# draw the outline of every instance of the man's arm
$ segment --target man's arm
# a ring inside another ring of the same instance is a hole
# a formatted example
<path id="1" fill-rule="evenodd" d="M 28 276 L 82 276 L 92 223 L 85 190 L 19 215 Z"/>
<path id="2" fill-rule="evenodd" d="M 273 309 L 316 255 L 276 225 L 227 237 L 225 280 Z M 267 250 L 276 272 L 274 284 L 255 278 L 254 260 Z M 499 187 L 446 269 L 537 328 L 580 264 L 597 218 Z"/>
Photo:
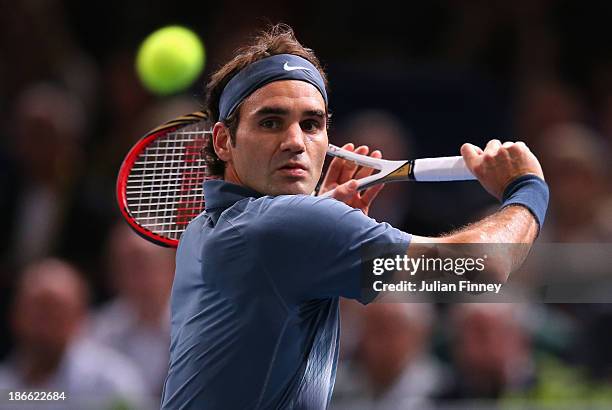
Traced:
<path id="1" fill-rule="evenodd" d="M 517 269 L 523 262 L 540 229 L 539 222 L 531 209 L 525 205 L 508 205 L 494 214 L 453 233 L 440 237 L 421 237 L 414 234 L 407 254 L 413 258 L 425 254 L 449 252 L 450 248 L 436 245 L 475 244 L 477 253 L 480 243 L 483 253 L 487 244 L 507 244 L 503 248 L 504 252 L 496 252 L 494 257 L 487 264 L 488 279 L 504 283 L 511 272 Z M 524 175 L 534 175 L 543 180 L 543 172 L 537 159 L 525 144 L 519 142 L 502 144 L 497 140 L 491 140 L 484 150 L 467 143 L 462 146 L 461 152 L 470 171 L 475 175 L 486 190 L 500 200 L 509 184 Z M 520 246 L 512 246 L 508 244 L 525 244 Z"/>
<path id="2" fill-rule="evenodd" d="M 533 242 L 537 236 L 538 230 L 538 225 L 530 211 L 521 206 L 515 205 L 504 208 L 492 215 L 448 235 L 440 237 L 425 237 L 413 235 L 407 253 L 412 258 L 417 258 L 423 254 L 432 255 L 432 251 L 435 246 L 435 256 L 443 258 L 448 257 L 456 257 L 456 254 L 445 254 L 446 251 L 453 250 L 452 245 L 461 244 L 475 244 L 477 248 L 471 247 L 472 252 L 480 255 L 487 253 L 491 256 L 486 265 L 486 272 L 489 279 L 494 282 L 504 283 L 507 279 L 509 274 L 519 268 L 525 259 Z M 490 244 L 502 244 L 494 249 L 499 252 L 487 252 L 486 248 L 490 249 Z M 435 245 L 451 245 L 448 247 Z M 508 245 L 510 244 L 524 244 L 522 245 Z"/>
<path id="3" fill-rule="evenodd" d="M 517 201 L 507 201 L 502 203 L 502 208 L 496 213 L 453 233 L 439 237 L 421 237 L 413 234 L 407 254 L 412 258 L 417 258 L 423 255 L 442 257 L 461 257 L 456 253 L 468 249 L 471 254 L 483 254 L 492 249 L 496 252 L 488 252 L 491 257 L 487 262 L 486 279 L 497 282 L 505 282 L 509 274 L 522 264 L 538 234 L 548 199 L 548 194 L 540 164 L 535 156 L 523 142 L 506 142 L 502 144 L 499 140 L 491 140 L 483 150 L 471 144 L 464 144 L 461 148 L 461 153 L 468 167 L 487 191 L 501 201 L 507 188 L 521 177 L 532 175 L 541 180 L 539 186 L 546 192 L 529 191 L 536 184 L 527 182 L 527 191 L 523 190 L 521 199 Z M 369 207 L 383 185 L 373 187 L 361 194 L 356 191 L 356 179 L 370 174 L 372 170 L 362 168 L 358 172 L 355 164 L 336 158 L 331 164 L 322 187 L 322 192 L 336 188 L 335 198 L 367 213 Z M 347 144 L 343 148 L 367 155 L 369 147 L 360 147 L 355 150 L 351 144 Z M 526 205 L 525 196 L 529 200 L 530 194 L 536 201 L 536 207 Z M 472 244 L 468 247 L 453 247 L 452 244 Z M 380 158 L 380 152 L 374 151 L 371 156 Z M 534 209 L 541 214 L 537 218 Z"/>

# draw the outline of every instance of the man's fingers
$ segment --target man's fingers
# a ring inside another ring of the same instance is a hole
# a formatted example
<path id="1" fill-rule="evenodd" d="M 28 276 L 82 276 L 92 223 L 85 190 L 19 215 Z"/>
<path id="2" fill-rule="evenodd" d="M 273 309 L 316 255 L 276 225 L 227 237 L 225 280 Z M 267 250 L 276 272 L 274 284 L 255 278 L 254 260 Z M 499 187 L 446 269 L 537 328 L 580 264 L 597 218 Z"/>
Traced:
<path id="1" fill-rule="evenodd" d="M 327 170 L 323 183 L 324 186 L 329 184 L 333 181 L 335 181 L 339 178 L 343 165 L 343 160 L 340 158 L 334 158 L 331 162 Z"/>
<path id="2" fill-rule="evenodd" d="M 498 151 L 501 147 L 501 143 L 498 139 L 493 139 L 488 142 L 486 146 L 484 151 L 485 155 L 487 155 L 493 157 L 497 154 Z"/>
<path id="3" fill-rule="evenodd" d="M 351 200 L 353 196 L 357 194 L 357 188 L 358 184 L 356 180 L 352 180 L 338 186 L 334 191 L 332 197 L 342 202 L 346 202 Z"/>
<path id="4" fill-rule="evenodd" d="M 368 176 L 372 174 L 374 170 L 373 168 L 367 167 L 362 167 L 354 174 L 354 179 L 360 179 Z M 370 157 L 377 158 L 382 158 L 382 153 L 378 150 L 374 150 L 370 155 Z"/>
<path id="5" fill-rule="evenodd" d="M 470 171 L 474 174 L 485 189 L 494 196 L 499 199 L 501 198 L 503 191 L 509 182 L 522 175 L 529 174 L 533 174 L 543 179 L 543 174 L 540 163 L 535 156 L 522 141 L 506 141 L 502 144 L 498 139 L 492 139 L 486 146 L 483 152 L 478 152 L 476 147 L 470 144 L 464 144 L 461 149 L 461 153 Z"/>
<path id="6" fill-rule="evenodd" d="M 488 149 L 494 148 L 498 148 L 502 145 L 501 144 L 500 140 L 496 139 L 493 139 L 489 141 L 485 147 L 485 151 Z"/>
<path id="7" fill-rule="evenodd" d="M 331 162 L 328 168 L 326 175 L 322 184 L 322 186 L 326 186 L 332 183 L 337 183 L 343 169 L 344 165 L 346 161 L 343 158 L 335 157 Z M 354 145 L 351 143 L 346 143 L 342 148 L 350 151 L 354 151 Z"/>
<path id="8" fill-rule="evenodd" d="M 466 143 L 462 145 L 461 150 L 461 154 L 464 155 L 464 150 L 467 150 L 475 156 L 481 155 L 484 151 L 479 147 L 470 143 Z"/>
<path id="9" fill-rule="evenodd" d="M 362 195 L 361 199 L 363 203 L 367 204 L 368 208 L 372 202 L 381 191 L 384 187 L 384 184 L 379 184 L 367 189 Z"/>
<path id="10" fill-rule="evenodd" d="M 338 180 L 338 183 L 342 184 L 354 178 L 355 173 L 359 165 L 351 161 L 345 161 L 345 163 Z M 360 146 L 354 150 L 354 152 L 363 155 L 367 155 L 370 149 L 366 146 Z"/>
<path id="11" fill-rule="evenodd" d="M 343 160 L 339 158 L 334 158 L 331 163 L 324 180 L 321 193 L 323 193 L 333 189 L 332 197 L 348 204 L 362 204 L 357 206 L 367 213 L 367 210 L 372 202 L 383 188 L 382 184 L 365 190 L 360 196 L 357 190 L 358 184 L 357 180 L 368 176 L 372 174 L 374 170 L 368 167 L 361 167 L 349 160 Z M 356 148 L 351 144 L 347 144 L 341 148 L 363 155 L 368 155 L 369 151 L 369 146 L 361 146 Z M 369 155 L 373 158 L 382 158 L 382 154 L 378 149 Z"/>
<path id="12" fill-rule="evenodd" d="M 522 141 L 518 141 L 514 143 L 512 147 L 511 146 L 512 151 L 520 152 L 521 151 L 528 153 L 531 153 L 531 151 L 529 147 L 523 142 Z"/>
<path id="13" fill-rule="evenodd" d="M 462 145 L 460 152 L 469 168 L 469 169 L 473 169 L 474 166 L 479 163 L 480 159 L 479 157 L 483 154 L 483 150 L 475 145 L 468 143 Z"/>

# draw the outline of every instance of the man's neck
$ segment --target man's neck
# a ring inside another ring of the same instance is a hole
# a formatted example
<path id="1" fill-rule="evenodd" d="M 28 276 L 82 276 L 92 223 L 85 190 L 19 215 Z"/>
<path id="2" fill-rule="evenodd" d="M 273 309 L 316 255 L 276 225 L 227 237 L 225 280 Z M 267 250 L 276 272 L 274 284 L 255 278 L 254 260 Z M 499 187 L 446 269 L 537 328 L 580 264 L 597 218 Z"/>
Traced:
<path id="1" fill-rule="evenodd" d="M 225 169 L 223 179 L 227 182 L 232 183 L 236 185 L 245 186 L 242 182 L 240 178 L 237 174 L 235 169 L 230 165 L 228 164 Z"/>

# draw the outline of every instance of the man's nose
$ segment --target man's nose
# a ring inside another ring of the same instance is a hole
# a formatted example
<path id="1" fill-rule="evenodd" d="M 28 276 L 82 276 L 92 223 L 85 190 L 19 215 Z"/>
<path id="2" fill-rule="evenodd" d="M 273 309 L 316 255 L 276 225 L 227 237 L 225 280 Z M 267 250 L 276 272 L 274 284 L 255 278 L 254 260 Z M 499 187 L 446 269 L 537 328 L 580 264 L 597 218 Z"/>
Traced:
<path id="1" fill-rule="evenodd" d="M 304 137 L 303 132 L 299 123 L 295 123 L 288 127 L 287 131 L 281 144 L 281 150 L 286 151 L 295 152 L 299 153 L 305 151 Z"/>

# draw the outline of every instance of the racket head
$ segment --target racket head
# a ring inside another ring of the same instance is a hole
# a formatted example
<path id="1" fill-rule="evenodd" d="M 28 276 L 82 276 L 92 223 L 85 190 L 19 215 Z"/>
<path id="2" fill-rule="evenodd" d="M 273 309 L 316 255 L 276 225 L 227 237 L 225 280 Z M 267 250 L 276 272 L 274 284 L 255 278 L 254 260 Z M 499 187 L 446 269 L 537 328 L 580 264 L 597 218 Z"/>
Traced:
<path id="1" fill-rule="evenodd" d="M 116 188 L 116 196 L 121 213 L 132 229 L 142 237 L 156 244 L 167 247 L 177 247 L 182 233 L 190 221 L 204 210 L 203 183 L 206 179 L 206 166 L 202 150 L 210 137 L 212 125 L 207 115 L 202 112 L 196 112 L 169 121 L 149 132 L 137 142 L 127 154 L 119 170 Z"/>

